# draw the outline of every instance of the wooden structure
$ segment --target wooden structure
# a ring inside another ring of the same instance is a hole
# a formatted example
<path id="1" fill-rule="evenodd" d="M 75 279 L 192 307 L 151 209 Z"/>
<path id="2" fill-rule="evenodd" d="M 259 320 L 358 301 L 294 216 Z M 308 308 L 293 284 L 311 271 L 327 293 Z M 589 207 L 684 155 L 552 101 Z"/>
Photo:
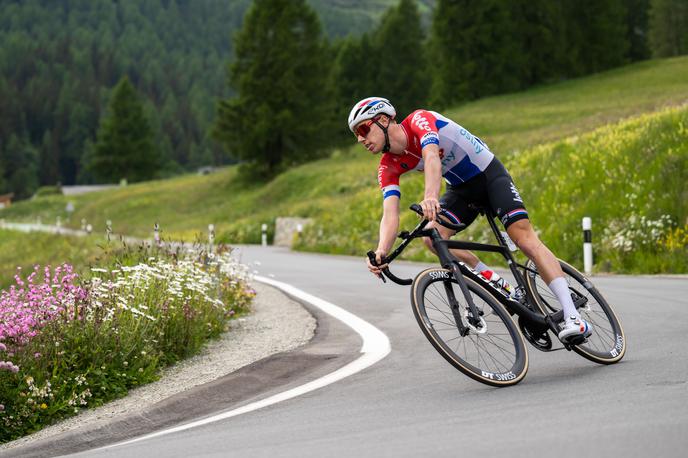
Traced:
<path id="1" fill-rule="evenodd" d="M 0 209 L 3 208 L 9 207 L 11 205 L 11 201 L 14 196 L 14 193 L 10 193 L 8 194 L 0 195 Z"/>

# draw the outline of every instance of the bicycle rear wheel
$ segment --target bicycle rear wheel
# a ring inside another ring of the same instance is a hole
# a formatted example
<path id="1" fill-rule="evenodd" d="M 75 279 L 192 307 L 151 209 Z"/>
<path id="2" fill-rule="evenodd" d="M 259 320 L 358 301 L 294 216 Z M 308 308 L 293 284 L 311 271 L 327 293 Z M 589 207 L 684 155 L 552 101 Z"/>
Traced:
<path id="1" fill-rule="evenodd" d="M 464 337 L 460 333 L 450 306 L 445 287 L 451 287 L 458 302 L 462 323 L 467 324 L 468 309 L 466 300 L 452 274 L 448 270 L 441 268 L 430 268 L 420 273 L 414 280 L 411 290 L 411 300 L 415 317 L 424 334 L 437 351 L 451 364 L 466 375 L 484 384 L 500 387 L 513 385 L 524 379 L 528 366 L 528 354 L 523 338 L 507 312 L 495 298 L 483 286 L 469 278 L 464 277 L 475 304 L 482 312 L 480 327 L 472 326 Z"/>
<path id="2" fill-rule="evenodd" d="M 560 263 L 570 290 L 574 303 L 578 302 L 577 307 L 581 317 L 593 325 L 593 334 L 582 344 L 571 346 L 574 351 L 587 359 L 600 364 L 612 364 L 621 360 L 625 354 L 626 348 L 626 339 L 621 325 L 614 311 L 601 294 L 585 276 L 572 266 L 560 260 Z M 561 305 L 547 285 L 537 272 L 534 262 L 530 261 L 526 264 L 530 270 L 525 271 L 526 285 L 535 301 L 541 312 L 545 314 L 555 312 L 561 309 Z"/>

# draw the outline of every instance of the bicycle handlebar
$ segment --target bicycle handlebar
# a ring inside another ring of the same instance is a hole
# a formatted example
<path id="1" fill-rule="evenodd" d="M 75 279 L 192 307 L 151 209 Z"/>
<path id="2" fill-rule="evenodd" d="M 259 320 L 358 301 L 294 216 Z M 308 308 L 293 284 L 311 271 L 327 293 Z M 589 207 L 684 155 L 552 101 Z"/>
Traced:
<path id="1" fill-rule="evenodd" d="M 399 236 L 405 240 L 390 256 L 382 259 L 382 264 L 389 263 L 399 255 L 412 238 L 418 237 L 423 235 L 418 235 L 429 222 L 426 218 L 421 222 L 411 234 L 407 232 L 402 232 Z M 384 282 L 386 282 L 385 277 L 400 285 L 410 285 L 414 281 L 411 279 L 402 279 L 392 274 L 388 267 L 382 269 L 382 274 L 378 276 Z M 437 223 L 452 230 L 459 231 L 464 229 L 466 225 L 460 223 L 456 224 L 438 217 L 436 220 Z M 370 250 L 367 255 L 372 265 L 376 266 L 378 265 L 375 253 Z M 410 206 L 411 210 L 423 217 L 423 211 L 419 204 L 414 204 Z M 446 210 L 441 208 L 439 215 L 449 219 L 456 219 Z"/>
<path id="2" fill-rule="evenodd" d="M 466 228 L 466 225 L 461 223 L 456 224 L 450 221 L 457 218 L 442 207 L 438 214 L 439 215 L 435 220 L 437 223 L 445 227 L 456 231 L 460 231 Z M 423 216 L 423 210 L 419 204 L 411 204 L 410 209 L 417 213 L 421 216 Z M 449 221 L 439 218 L 439 216 L 443 216 L 443 217 L 448 219 Z"/>
<path id="3" fill-rule="evenodd" d="M 382 274 L 378 276 L 384 282 L 386 283 L 385 276 L 394 282 L 400 285 L 411 285 L 413 281 L 412 279 L 402 279 L 392 274 L 388 267 L 383 269 L 382 270 Z M 372 264 L 376 266 L 378 265 L 375 253 L 373 251 L 369 251 L 367 254 Z M 382 260 L 383 263 L 387 262 L 387 258 Z"/>

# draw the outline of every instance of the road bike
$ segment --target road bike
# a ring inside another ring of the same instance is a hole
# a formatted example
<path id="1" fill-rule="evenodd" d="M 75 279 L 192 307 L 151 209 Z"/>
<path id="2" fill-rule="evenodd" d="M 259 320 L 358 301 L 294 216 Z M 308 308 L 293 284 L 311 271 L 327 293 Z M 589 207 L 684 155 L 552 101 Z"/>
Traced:
<path id="1" fill-rule="evenodd" d="M 590 361 L 601 364 L 614 364 L 622 359 L 626 350 L 626 339 L 620 322 L 613 310 L 590 280 L 569 264 L 560 260 L 573 302 L 581 316 L 593 325 L 593 334 L 586 339 L 582 337 L 565 344 L 560 344 L 557 337 L 563 317 L 560 304 L 539 274 L 535 264 L 530 260 L 525 264 L 518 263 L 512 254 L 508 235 L 498 229 L 491 208 L 475 208 L 485 216 L 497 241 L 497 245 L 443 239 L 436 227 L 426 228 L 430 221 L 424 218 L 411 232 L 403 231 L 397 236 L 404 241 L 381 262 L 390 264 L 416 238 L 429 237 L 442 267 L 432 267 L 422 271 L 413 280 L 396 277 L 386 266 L 381 275 L 383 281 L 387 278 L 400 285 L 411 285 L 411 301 L 414 315 L 424 334 L 436 350 L 451 364 L 467 376 L 488 385 L 502 387 L 516 384 L 524 378 L 528 369 L 528 354 L 524 339 L 537 349 L 546 352 L 563 349 L 572 350 Z M 516 282 L 514 294 L 509 292 L 457 259 L 449 252 L 450 248 L 499 253 L 504 257 Z M 452 218 L 443 208 L 435 222 L 458 232 L 467 226 L 451 222 Z M 423 212 L 417 203 L 409 208 L 422 216 Z M 367 253 L 372 263 L 376 264 L 375 254 L 371 251 Z M 517 316 L 517 325 L 512 318 Z"/>

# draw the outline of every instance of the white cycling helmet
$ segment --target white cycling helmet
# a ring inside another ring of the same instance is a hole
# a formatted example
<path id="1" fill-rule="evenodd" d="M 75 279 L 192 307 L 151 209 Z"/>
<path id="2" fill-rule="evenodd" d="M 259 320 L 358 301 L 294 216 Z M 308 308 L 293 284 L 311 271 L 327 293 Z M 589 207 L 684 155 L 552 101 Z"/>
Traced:
<path id="1" fill-rule="evenodd" d="M 360 101 L 355 104 L 350 112 L 348 119 L 348 124 L 351 131 L 353 134 L 355 126 L 364 121 L 371 119 L 380 114 L 385 114 L 393 118 L 395 117 L 396 113 L 395 109 L 387 99 L 379 97 L 369 97 Z"/>

